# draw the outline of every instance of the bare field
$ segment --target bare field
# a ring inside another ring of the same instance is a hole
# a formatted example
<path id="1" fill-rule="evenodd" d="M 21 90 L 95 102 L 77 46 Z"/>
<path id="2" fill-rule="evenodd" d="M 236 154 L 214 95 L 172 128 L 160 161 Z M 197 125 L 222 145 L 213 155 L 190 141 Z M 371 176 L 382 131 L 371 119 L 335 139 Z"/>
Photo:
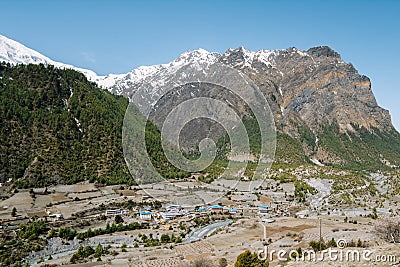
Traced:
<path id="1" fill-rule="evenodd" d="M 83 183 L 84 184 L 66 185 L 59 185 L 47 189 L 41 188 L 34 190 L 42 193 L 33 193 L 26 190 L 22 190 L 6 200 L 2 201 L 0 205 L 2 209 L 0 212 L 0 219 L 11 219 L 11 211 L 14 206 L 17 210 L 17 214 L 22 217 L 31 217 L 35 214 L 42 215 L 49 206 L 54 210 L 61 213 L 65 219 L 70 218 L 74 213 L 92 209 L 102 204 L 112 203 L 121 201 L 125 198 L 114 191 L 115 186 L 110 186 L 98 188 L 93 185 L 95 184 Z"/>
<path id="2" fill-rule="evenodd" d="M 252 182 L 240 182 L 237 187 L 245 191 L 229 190 L 235 181 L 219 179 L 207 190 L 197 181 L 185 180 L 174 186 L 169 184 L 146 185 L 142 187 L 112 186 L 104 186 L 100 187 L 87 183 L 72 185 L 62 185 L 32 190 L 21 190 L 8 199 L 1 202 L 0 219 L 12 221 L 11 211 L 14 206 L 18 209 L 16 221 L 28 220 L 24 217 L 46 217 L 45 211 L 62 214 L 65 220 L 60 222 L 49 222 L 58 227 L 63 226 L 73 228 L 79 232 L 90 228 L 105 227 L 107 223 L 112 224 L 115 218 L 111 216 L 102 216 L 107 209 L 125 209 L 128 205 L 120 205 L 131 199 L 138 203 L 129 208 L 129 215 L 123 215 L 125 223 L 148 220 L 138 216 L 138 210 L 142 209 L 151 210 L 153 217 L 150 223 L 150 229 L 120 232 L 88 238 L 80 244 L 95 246 L 99 244 L 110 245 L 111 254 L 102 257 L 102 262 L 96 262 L 94 258 L 89 258 L 90 263 L 78 266 L 150 266 L 159 267 L 166 266 L 187 267 L 196 258 L 207 258 L 217 265 L 219 259 L 226 258 L 229 266 L 233 266 L 238 255 L 245 250 L 256 252 L 268 245 L 268 249 L 277 251 L 284 250 L 289 252 L 295 249 L 309 250 L 311 241 L 345 240 L 349 244 L 360 242 L 376 253 L 391 253 L 400 259 L 400 248 L 380 240 L 374 228 L 380 218 L 394 217 L 396 213 L 395 206 L 389 215 L 390 202 L 385 199 L 375 207 L 369 202 L 348 204 L 346 200 L 357 200 L 357 193 L 351 194 L 336 205 L 330 203 L 335 200 L 331 193 L 331 180 L 323 179 L 310 180 L 312 185 L 320 182 L 327 186 L 319 188 L 318 193 L 307 195 L 307 200 L 294 199 L 295 186 L 293 182 L 283 183 L 272 180 L 264 187 L 253 192 L 246 191 L 252 188 Z M 169 243 L 154 247 L 143 247 L 146 242 L 138 242 L 139 234 L 153 235 L 159 239 L 162 233 L 180 235 L 180 223 L 187 223 L 184 234 L 200 229 L 199 225 L 210 224 L 215 220 L 227 220 L 229 214 L 233 220 L 232 224 L 217 230 L 210 236 L 191 243 Z M 220 214 L 211 215 L 211 207 L 208 215 L 186 206 L 205 206 L 217 197 L 219 203 L 227 213 L 225 219 L 217 218 Z M 334 262 L 326 261 L 314 263 L 281 262 L 275 254 L 270 262 L 271 266 L 339 266 Z M 71 253 L 75 252 L 80 242 L 76 238 L 73 248 L 68 248 L 68 253 L 52 260 L 46 260 L 44 264 L 67 265 L 71 257 Z M 170 204 L 182 204 L 185 213 L 165 221 L 161 220 Z M 163 207 L 156 207 L 148 204 L 155 200 L 148 196 L 152 196 L 162 203 Z M 274 223 L 264 224 L 258 216 L 275 219 Z M 260 211 L 263 205 L 269 206 L 267 214 Z M 206 216 L 210 220 L 198 224 L 196 219 L 203 220 Z M 374 211 L 380 216 L 377 221 L 371 215 Z M 365 264 L 352 262 L 350 266 L 365 266 Z M 60 251 L 57 245 L 46 257 L 55 251 Z M 388 266 L 376 263 L 367 266 Z M 236 208 L 236 213 L 230 213 L 231 208 Z M 363 186 L 354 190 L 366 190 Z M 264 225 L 266 229 L 266 239 L 264 239 Z M 123 252 L 121 244 L 127 245 Z M 229 195 L 224 195 L 226 191 L 230 191 Z"/>
<path id="3" fill-rule="evenodd" d="M 94 185 L 93 183 L 77 183 L 79 184 L 69 185 L 58 185 L 53 188 L 50 188 L 50 190 L 54 190 L 55 192 L 62 193 L 69 193 L 73 192 L 77 193 L 84 192 L 93 191 L 97 191 L 97 189 Z"/>
<path id="4" fill-rule="evenodd" d="M 7 199 L 0 202 L 0 206 L 3 207 L 3 211 L 0 212 L 0 219 L 10 219 L 11 217 L 11 211 L 14 206 L 17 210 L 17 214 L 19 215 L 26 216 L 27 214 L 26 212 L 32 210 L 34 201 L 30 195 L 28 191 L 23 191 L 15 194 L 11 197 Z"/>

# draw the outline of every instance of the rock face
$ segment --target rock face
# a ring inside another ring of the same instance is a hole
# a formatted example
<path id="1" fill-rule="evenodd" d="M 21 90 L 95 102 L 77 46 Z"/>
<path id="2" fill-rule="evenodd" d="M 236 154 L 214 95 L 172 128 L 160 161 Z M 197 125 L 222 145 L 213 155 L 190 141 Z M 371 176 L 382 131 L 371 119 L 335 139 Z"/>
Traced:
<path id="1" fill-rule="evenodd" d="M 279 132 L 298 141 L 303 151 L 295 153 L 304 153 L 305 158 L 317 163 L 337 164 L 344 165 L 349 162 L 357 163 L 367 161 L 358 155 L 359 151 L 368 155 L 369 159 L 379 158 L 382 154 L 376 150 L 367 152 L 370 143 L 356 143 L 353 139 L 361 140 L 378 138 L 372 143 L 381 142 L 377 133 L 389 133 L 383 138 L 388 146 L 393 140 L 397 144 L 399 140 L 399 136 L 392 125 L 389 112 L 378 105 L 371 89 L 371 83 L 368 77 L 359 74 L 352 64 L 344 62 L 338 53 L 326 46 L 320 46 L 304 51 L 294 48 L 290 48 L 283 50 L 262 50 L 255 52 L 247 50 L 242 47 L 227 50 L 224 54 L 210 53 L 202 49 L 185 53 L 169 64 L 145 67 L 146 72 L 135 70 L 125 75 L 119 76 L 109 88 L 111 92 L 131 97 L 142 83 L 162 84 L 170 73 L 184 73 L 185 66 L 195 63 L 200 65 L 204 64 L 223 63 L 235 68 L 245 74 L 258 86 L 265 96 L 274 115 L 276 125 Z M 399 162 L 400 151 L 396 151 L 394 162 Z M 175 103 L 163 103 L 172 107 Z M 330 141 L 338 139 L 336 145 Z M 350 150 L 348 141 L 354 147 Z M 159 93 L 155 91 L 148 94 L 151 95 Z"/>
<path id="2" fill-rule="evenodd" d="M 261 89 L 268 98 L 271 107 L 274 112 L 278 127 L 289 133 L 294 134 L 291 124 L 291 120 L 299 120 L 315 133 L 319 132 L 322 125 L 335 123 L 339 125 L 341 132 L 354 131 L 354 125 L 370 129 L 374 127 L 382 130 L 392 128 L 389 112 L 379 107 L 372 92 L 370 80 L 365 76 L 359 74 L 352 65 L 344 62 L 338 53 L 326 46 L 312 48 L 305 52 L 294 48 L 278 51 L 264 51 L 254 52 L 248 51 L 243 48 L 228 51 L 220 57 L 220 61 L 239 69 L 251 78 Z"/>
<path id="3" fill-rule="evenodd" d="M 187 65 L 195 62 L 199 64 L 220 62 L 224 63 L 241 71 L 253 80 L 265 94 L 274 113 L 278 127 L 290 132 L 290 120 L 300 120 L 316 134 L 320 129 L 320 125 L 338 123 L 341 132 L 354 131 L 354 126 L 370 129 L 372 127 L 380 129 L 392 128 L 391 119 L 388 111 L 379 107 L 371 90 L 371 83 L 368 77 L 359 74 L 353 66 L 343 61 L 338 53 L 326 46 L 320 46 L 304 51 L 293 48 L 282 50 L 262 50 L 255 52 L 247 50 L 242 47 L 233 50 L 229 50 L 222 55 L 208 52 L 202 49 L 184 53 L 171 63 L 153 66 L 140 67 L 125 75 L 119 75 L 114 84 L 109 86 L 110 91 L 130 97 L 142 83 L 150 82 L 154 83 L 163 82 L 162 77 L 181 71 Z"/>

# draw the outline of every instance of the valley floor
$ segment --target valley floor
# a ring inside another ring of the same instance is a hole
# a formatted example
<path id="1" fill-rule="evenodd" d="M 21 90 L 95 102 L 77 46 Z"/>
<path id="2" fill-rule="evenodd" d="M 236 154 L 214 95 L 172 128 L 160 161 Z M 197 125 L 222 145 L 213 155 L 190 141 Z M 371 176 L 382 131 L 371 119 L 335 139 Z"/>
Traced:
<path id="1" fill-rule="evenodd" d="M 71 258 L 81 245 L 95 248 L 99 243 L 109 251 L 100 257 L 88 256 L 78 260 L 74 266 L 189 266 L 196 260 L 212 261 L 213 266 L 217 266 L 220 259 L 225 258 L 229 266 L 233 266 L 238 255 L 245 250 L 255 252 L 268 248 L 270 266 L 394 266 L 400 263 L 400 247 L 381 236 L 387 222 L 399 219 L 398 174 L 357 174 L 329 169 L 296 167 L 298 168 L 274 170 L 257 189 L 250 181 L 234 182 L 227 180 L 218 180 L 209 185 L 200 182 L 195 179 L 186 179 L 169 184 L 134 186 L 101 186 L 89 183 L 51 186 L 46 188 L 18 189 L 8 196 L 3 186 L 3 199 L 0 203 L 0 217 L 3 242 L 15 238 L 23 225 L 28 225 L 36 220 L 45 219 L 47 230 L 39 236 L 46 241 L 44 246 L 24 257 L 34 266 L 71 265 Z M 333 260 L 327 256 L 322 260 L 287 260 L 279 258 L 279 251 L 283 250 L 284 259 L 300 248 L 304 251 L 310 250 L 310 242 L 318 242 L 322 238 L 326 243 L 334 239 L 335 243 L 347 243 L 343 248 L 331 247 L 339 253 L 370 253 L 368 260 Z M 115 230 L 77 238 L 97 229 L 108 229 L 114 224 Z M 76 231 L 68 239 L 59 233 L 66 228 Z M 221 195 L 214 204 L 205 204 L 206 200 L 215 195 Z M 178 200 L 190 205 L 170 205 Z M 168 236 L 167 242 L 162 242 L 162 236 Z M 136 224 L 140 228 L 127 228 Z M 266 229 L 266 238 L 264 238 L 264 225 Z M 50 229 L 55 233 L 50 236 Z M 118 215 L 122 221 L 117 222 Z"/>

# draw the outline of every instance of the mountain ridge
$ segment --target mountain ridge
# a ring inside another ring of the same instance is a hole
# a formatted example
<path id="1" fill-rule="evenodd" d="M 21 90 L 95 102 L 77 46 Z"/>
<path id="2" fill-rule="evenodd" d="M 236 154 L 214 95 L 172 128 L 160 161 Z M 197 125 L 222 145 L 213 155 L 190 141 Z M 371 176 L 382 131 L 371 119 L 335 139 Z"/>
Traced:
<path id="1" fill-rule="evenodd" d="M 0 34 L 0 62 L 4 61 L 4 62 L 12 64 L 35 64 L 54 65 L 55 67 L 67 69 L 73 69 L 78 71 L 82 73 L 91 81 L 95 81 L 98 76 L 94 71 L 86 69 L 73 66 L 73 65 L 61 63 L 53 60 L 34 50 L 25 46 L 18 42 L 8 38 Z"/>

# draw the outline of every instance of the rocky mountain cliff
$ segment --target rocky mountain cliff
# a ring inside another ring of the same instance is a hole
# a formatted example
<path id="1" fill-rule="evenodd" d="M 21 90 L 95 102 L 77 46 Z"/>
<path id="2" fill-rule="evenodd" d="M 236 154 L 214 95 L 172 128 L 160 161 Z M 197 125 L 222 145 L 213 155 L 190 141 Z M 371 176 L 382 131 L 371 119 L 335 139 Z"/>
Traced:
<path id="1" fill-rule="evenodd" d="M 330 146 L 321 146 L 319 142 L 327 126 L 338 126 L 335 135 L 345 134 L 352 143 L 351 135 L 355 135 L 358 140 L 361 128 L 376 136 L 380 132 L 393 134 L 395 139 L 399 137 L 391 122 L 391 118 L 388 111 L 379 107 L 371 89 L 371 83 L 368 77 L 359 74 L 352 65 L 343 61 L 338 53 L 326 46 L 322 46 L 303 51 L 293 48 L 277 51 L 265 51 L 251 52 L 242 47 L 234 50 L 229 50 L 221 56 L 220 61 L 238 68 L 256 82 L 267 98 L 273 111 L 277 126 L 281 131 L 299 140 L 303 140 L 302 145 L 307 156 L 315 162 L 322 162 L 340 164 L 350 161 L 363 161 L 352 153 L 347 155 L 348 159 L 343 159 L 343 152 L 348 152 L 349 148 L 345 148 L 341 153 L 334 153 Z M 398 163 L 398 157 L 394 160 Z"/>
<path id="2" fill-rule="evenodd" d="M 311 161 L 317 164 L 329 164 L 364 168 L 366 162 L 376 162 L 394 167 L 400 163 L 400 146 L 394 145 L 399 143 L 399 135 L 392 125 L 389 112 L 378 105 L 371 88 L 369 77 L 359 74 L 352 64 L 344 62 L 338 53 L 325 45 L 304 51 L 297 49 L 249 51 L 242 47 L 230 49 L 223 54 L 211 53 L 201 49 L 185 53 L 169 64 L 142 67 L 119 77 L 107 88 L 112 92 L 130 98 L 141 85 L 148 83 L 157 88 L 157 84 L 162 85 L 171 73 L 183 75 L 188 64 L 209 65 L 217 62 L 226 64 L 244 73 L 260 88 L 270 105 L 278 131 L 278 160 L 290 163 L 290 155 L 284 151 L 279 152 L 282 148 L 279 144 L 285 147 L 290 144 L 292 153 L 300 154 L 304 161 Z M 147 92 L 150 96 L 160 92 Z M 170 107 L 177 103 L 169 103 Z"/>
<path id="3" fill-rule="evenodd" d="M 359 127 L 385 129 L 392 128 L 389 112 L 379 107 L 371 89 L 371 83 L 368 77 L 359 74 L 352 64 L 344 62 L 338 53 L 326 46 L 310 48 L 307 52 L 292 48 L 281 50 L 262 50 L 257 52 L 249 51 L 242 47 L 229 50 L 223 54 L 211 53 L 201 49 L 190 52 L 186 52 L 170 63 L 152 66 L 146 66 L 135 69 L 128 74 L 120 75 L 110 83 L 110 76 L 105 76 L 104 80 L 99 81 L 100 85 L 107 84 L 110 91 L 130 97 L 142 83 L 150 81 L 156 83 L 155 76 L 159 79 L 179 70 L 186 66 L 195 62 L 211 64 L 217 62 L 223 63 L 235 68 L 249 76 L 261 89 L 266 95 L 280 125 L 285 128 L 286 123 L 294 115 L 298 115 L 313 132 L 319 132 L 321 124 L 337 122 L 342 132 L 355 131 L 352 125 L 356 123 Z"/>
<path id="4" fill-rule="evenodd" d="M 301 51 L 295 48 L 277 51 L 263 51 L 255 52 L 247 51 L 242 47 L 238 49 L 228 51 L 220 57 L 220 61 L 239 69 L 246 74 L 269 96 L 270 104 L 276 115 L 277 120 L 284 130 L 288 125 L 293 117 L 299 117 L 315 134 L 319 131 L 322 125 L 327 124 L 338 123 L 341 132 L 356 131 L 351 124 L 370 129 L 374 127 L 382 130 L 392 128 L 389 112 L 379 107 L 371 90 L 371 83 L 368 77 L 359 74 L 353 66 L 344 62 L 338 53 L 326 46 L 312 48 L 307 51 Z M 292 132 L 288 128 L 286 132 Z"/>

